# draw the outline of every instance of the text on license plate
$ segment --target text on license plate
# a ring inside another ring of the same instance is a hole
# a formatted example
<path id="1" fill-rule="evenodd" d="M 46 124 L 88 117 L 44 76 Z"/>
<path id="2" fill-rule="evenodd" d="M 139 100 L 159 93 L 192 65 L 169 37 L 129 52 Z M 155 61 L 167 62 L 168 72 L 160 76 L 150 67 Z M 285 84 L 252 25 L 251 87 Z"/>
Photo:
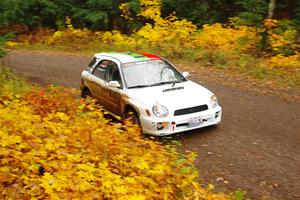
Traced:
<path id="1" fill-rule="evenodd" d="M 195 117 L 188 119 L 188 122 L 190 126 L 197 125 L 201 123 L 202 121 L 201 117 Z"/>

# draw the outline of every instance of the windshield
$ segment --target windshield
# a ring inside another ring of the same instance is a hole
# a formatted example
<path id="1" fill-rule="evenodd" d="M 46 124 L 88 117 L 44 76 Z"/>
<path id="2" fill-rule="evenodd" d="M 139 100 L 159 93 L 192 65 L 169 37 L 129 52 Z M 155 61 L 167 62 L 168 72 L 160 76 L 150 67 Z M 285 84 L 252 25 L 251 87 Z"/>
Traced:
<path id="1" fill-rule="evenodd" d="M 147 87 L 158 85 L 182 82 L 186 80 L 177 70 L 173 68 L 170 64 L 163 60 L 151 60 L 147 61 L 142 61 L 130 63 L 127 63 L 122 65 L 122 69 L 125 81 L 128 88 Z"/>

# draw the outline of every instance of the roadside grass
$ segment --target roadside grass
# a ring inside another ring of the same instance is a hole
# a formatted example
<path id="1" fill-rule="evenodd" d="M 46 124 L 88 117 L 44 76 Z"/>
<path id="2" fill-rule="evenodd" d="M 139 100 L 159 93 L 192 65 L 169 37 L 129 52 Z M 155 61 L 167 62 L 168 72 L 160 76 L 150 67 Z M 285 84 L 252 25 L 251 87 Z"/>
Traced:
<path id="1" fill-rule="evenodd" d="M 1 84 L 0 91 L 0 98 L 6 97 L 7 98 L 13 98 L 13 97 L 22 95 L 25 92 L 34 87 L 26 83 L 25 79 L 22 78 L 12 73 L 6 68 L 0 65 L 0 86 Z"/>
<path id="2" fill-rule="evenodd" d="M 192 152 L 178 153 L 177 148 L 177 143 L 164 144 L 150 138 L 141 137 L 139 130 L 130 124 L 124 126 L 118 123 L 112 123 L 104 118 L 100 107 L 91 99 L 84 100 L 77 98 L 78 94 L 77 90 L 63 88 L 52 86 L 44 87 L 32 86 L 21 78 L 13 74 L 4 67 L 0 66 L 0 121 L 0 185 L 0 199 L 104 199 L 214 199 L 223 200 L 227 199 L 238 200 L 245 199 L 245 192 L 238 191 L 228 194 L 214 192 L 214 188 L 210 183 L 206 186 L 198 182 L 198 173 L 193 163 L 196 155 Z"/>

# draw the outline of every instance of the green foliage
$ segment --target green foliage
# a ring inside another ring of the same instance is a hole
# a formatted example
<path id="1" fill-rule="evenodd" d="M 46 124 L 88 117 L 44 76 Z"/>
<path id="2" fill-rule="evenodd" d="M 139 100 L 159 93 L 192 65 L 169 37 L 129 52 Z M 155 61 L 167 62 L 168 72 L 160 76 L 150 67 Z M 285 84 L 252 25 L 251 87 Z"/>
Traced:
<path id="1" fill-rule="evenodd" d="M 177 16 L 181 18 L 186 18 L 191 21 L 199 27 L 204 24 L 209 24 L 213 23 L 217 21 L 222 21 L 222 11 L 217 7 L 221 7 L 223 6 L 222 1 L 218 0 L 206 1 L 196 1 L 192 2 L 188 0 L 162 0 L 163 3 L 162 12 L 165 17 L 173 12 L 176 12 L 176 16 Z"/>
<path id="2" fill-rule="evenodd" d="M 87 0 L 83 5 L 76 8 L 75 7 L 75 11 L 72 16 L 74 19 L 86 26 L 90 26 L 93 29 L 97 29 L 95 28 L 102 29 L 107 29 L 111 25 L 109 19 L 110 16 L 115 16 L 116 14 L 117 8 L 113 0 Z"/>
<path id="3" fill-rule="evenodd" d="M 233 192 L 230 197 L 232 200 L 241 200 L 246 199 L 245 196 L 245 192 L 241 191 L 242 190 L 238 190 L 234 192 Z"/>
<path id="4" fill-rule="evenodd" d="M 118 1 L 110 0 L 88 0 L 83 4 L 76 4 L 72 16 L 75 20 L 75 24 L 77 22 L 80 27 L 88 27 L 94 30 L 113 30 L 120 29 L 125 30 L 130 29 L 126 26 L 130 23 L 132 27 L 132 21 L 130 22 L 121 18 L 121 14 L 119 8 L 120 4 Z M 127 3 L 130 7 L 130 11 L 137 14 L 139 10 L 139 2 L 136 0 L 132 0 Z M 134 23 L 139 24 L 137 21 Z"/>
<path id="5" fill-rule="evenodd" d="M 266 68 L 260 66 L 256 66 L 258 67 L 254 67 L 252 70 L 252 73 L 254 77 L 261 79 L 262 79 L 267 75 L 267 71 Z"/>
<path id="6" fill-rule="evenodd" d="M 135 14 L 135 15 L 139 13 L 141 9 L 140 8 L 140 4 L 138 0 L 131 0 L 127 2 L 128 7 L 129 5 L 130 11 L 131 12 Z"/>
<path id="7" fill-rule="evenodd" d="M 292 12 L 294 16 L 294 17 L 293 19 L 298 26 L 297 25 L 299 33 L 300 31 L 300 1 L 297 1 L 296 5 L 294 7 Z"/>
<path id="8" fill-rule="evenodd" d="M 260 26 L 261 23 L 266 16 L 267 11 L 268 7 L 266 0 L 238 0 L 240 1 L 236 1 L 236 4 L 242 7 L 242 11 L 238 12 L 238 16 L 240 20 L 240 23 L 244 25 Z"/>
<path id="9" fill-rule="evenodd" d="M 10 8 L 9 6 L 9 2 L 5 0 L 1 1 L 0 2 L 0 27 L 4 25 L 8 25 L 9 24 L 8 20 L 9 22 L 8 18 L 9 18 L 8 16 L 11 11 L 9 8 Z"/>
<path id="10" fill-rule="evenodd" d="M 55 25 L 56 20 L 64 18 L 64 15 L 67 15 L 72 6 L 72 0 L 67 0 L 63 1 L 57 0 L 27 0 L 29 1 L 17 0 L 13 1 L 7 0 L 1 0 L 0 7 L 3 7 L 4 12 L 2 14 L 2 20 L 0 21 L 1 25 L 18 24 L 22 24 L 27 25 L 30 27 L 41 27 L 49 25 Z"/>
<path id="11" fill-rule="evenodd" d="M 0 0 L 0 26 L 7 26 L 13 24 L 21 24 L 29 26 L 30 28 L 43 27 L 59 27 L 60 30 L 63 29 L 61 21 L 67 16 L 71 17 L 74 21 L 74 26 L 82 28 L 84 27 L 96 30 L 120 30 L 123 32 L 131 32 L 143 26 L 148 20 L 139 15 L 141 10 L 140 1 L 136 0 L 125 0 L 121 1 L 109 0 L 89 0 L 85 1 L 79 0 L 13 0 Z M 267 15 L 269 0 L 206 0 L 196 1 L 182 0 L 161 0 L 162 7 L 161 12 L 164 18 L 175 12 L 177 17 L 191 21 L 199 27 L 205 24 L 210 24 L 218 22 L 225 23 L 230 17 L 239 17 L 241 24 L 256 26 L 260 26 L 261 22 Z M 286 18 L 293 20 L 300 25 L 300 5 L 299 1 L 288 1 L 278 0 L 276 4 L 275 13 L 275 18 L 282 19 Z M 131 19 L 124 19 L 119 8 L 122 4 L 126 4 Z"/>

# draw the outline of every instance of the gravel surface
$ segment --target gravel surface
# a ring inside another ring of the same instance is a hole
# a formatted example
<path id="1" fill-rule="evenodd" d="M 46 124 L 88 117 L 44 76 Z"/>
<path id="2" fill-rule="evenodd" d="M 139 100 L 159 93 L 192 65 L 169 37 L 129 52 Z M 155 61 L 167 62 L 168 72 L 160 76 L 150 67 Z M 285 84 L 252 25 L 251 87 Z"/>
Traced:
<path id="1" fill-rule="evenodd" d="M 210 127 L 178 134 L 172 137 L 181 141 L 183 150 L 193 150 L 198 154 L 195 164 L 199 170 L 201 179 L 205 184 L 210 183 L 215 185 L 216 190 L 228 192 L 240 188 L 246 191 L 248 196 L 253 199 L 259 199 L 263 198 L 274 199 L 295 200 L 300 199 L 300 114 L 299 91 L 291 89 L 290 93 L 297 97 L 289 100 L 289 90 L 283 95 L 275 88 L 269 87 L 265 89 L 257 90 L 257 86 L 250 81 L 231 77 L 218 70 L 201 68 L 197 70 L 193 69 L 191 79 L 206 86 L 216 94 L 223 109 L 223 121 L 218 127 Z M 32 51 L 14 51 L 9 54 L 1 61 L 15 72 L 23 75 L 33 82 L 40 84 L 57 84 L 63 86 L 79 88 L 80 78 L 80 73 L 88 63 L 92 56 Z M 274 93 L 262 92 L 266 90 L 278 91 Z"/>

